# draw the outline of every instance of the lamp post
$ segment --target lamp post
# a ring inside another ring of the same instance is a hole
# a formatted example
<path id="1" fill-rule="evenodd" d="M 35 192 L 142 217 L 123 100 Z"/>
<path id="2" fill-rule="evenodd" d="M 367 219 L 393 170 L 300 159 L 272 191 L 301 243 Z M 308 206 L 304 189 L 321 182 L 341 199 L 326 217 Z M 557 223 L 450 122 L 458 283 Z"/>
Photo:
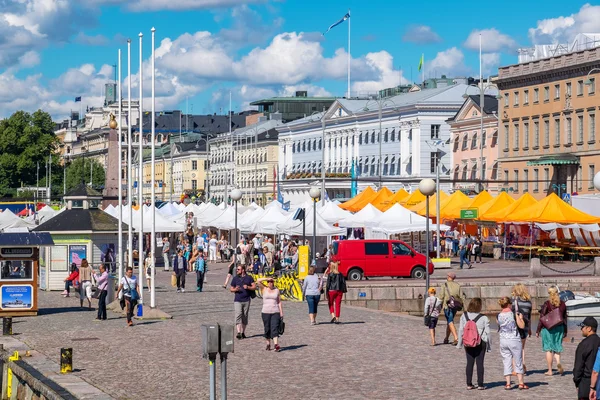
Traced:
<path id="1" fill-rule="evenodd" d="M 600 72 L 600 68 L 594 68 L 590 70 L 587 75 L 586 78 L 585 84 L 589 86 L 590 86 L 594 83 L 590 77 L 590 75 L 596 71 Z"/>
<path id="2" fill-rule="evenodd" d="M 393 105 L 395 111 L 397 108 L 396 103 L 390 99 L 392 98 L 379 98 L 375 100 L 369 100 L 364 107 L 364 111 L 369 111 L 368 105 L 372 102 L 376 103 L 378 107 L 379 133 L 378 137 L 379 147 L 379 164 L 378 162 L 379 187 L 381 190 L 382 186 L 382 160 L 383 162 L 382 153 L 382 109 L 387 105 Z"/>
<path id="3" fill-rule="evenodd" d="M 312 252 L 312 256 L 313 262 L 316 266 L 316 214 L 317 200 L 321 195 L 321 191 L 318 186 L 313 186 L 308 193 L 313 200 L 313 229 Z"/>
<path id="4" fill-rule="evenodd" d="M 207 202 L 210 197 L 209 186 L 209 173 L 211 164 L 209 158 L 209 143 L 207 139 L 208 137 L 208 132 L 207 134 L 207 138 L 201 138 L 196 142 L 195 149 L 199 150 L 200 148 L 200 144 L 199 146 L 200 141 L 204 141 L 206 145 L 207 163 L 207 167 L 208 167 L 205 171 L 206 178 L 205 193 L 206 191 L 205 201 Z"/>
<path id="5" fill-rule="evenodd" d="M 488 83 L 485 87 L 472 84 L 466 87 L 464 95 L 463 93 L 463 98 L 467 99 L 469 96 L 467 92 L 471 86 L 479 90 L 480 98 L 480 136 L 479 140 L 480 154 L 480 179 L 479 192 L 484 191 L 484 174 L 485 172 L 483 168 L 483 144 L 484 122 L 484 113 L 485 95 L 485 91 L 490 88 L 495 88 L 498 92 L 497 99 L 501 99 L 502 97 L 499 93 L 499 88 L 494 84 Z M 481 83 L 483 86 L 483 81 Z"/>
<path id="6" fill-rule="evenodd" d="M 595 189 L 600 191 L 600 172 L 596 173 L 593 179 L 593 185 L 595 188 Z"/>
<path id="7" fill-rule="evenodd" d="M 238 217 L 237 208 L 238 202 L 241 198 L 242 196 L 242 192 L 236 186 L 236 188 L 232 190 L 230 195 L 235 204 L 235 228 L 234 232 L 235 238 L 235 245 L 234 249 L 236 249 L 238 244 L 239 236 L 237 230 L 237 225 Z M 237 264 L 237 259 L 236 261 L 236 266 Z"/>
<path id="8" fill-rule="evenodd" d="M 170 176 L 171 174 L 170 184 L 171 188 L 170 201 L 173 202 L 174 186 L 174 181 L 173 168 L 174 164 L 173 155 L 175 149 L 178 148 L 180 152 L 182 151 L 181 147 L 175 143 L 172 143 L 171 147 L 170 156 Z"/>
<path id="9" fill-rule="evenodd" d="M 428 178 L 420 181 L 418 186 L 419 190 L 422 194 L 426 196 L 426 264 L 425 268 L 426 286 L 426 290 L 428 290 L 430 282 L 429 269 L 430 260 L 429 245 L 430 238 L 429 217 L 429 197 L 435 193 L 436 189 L 436 182 L 432 179 Z"/>

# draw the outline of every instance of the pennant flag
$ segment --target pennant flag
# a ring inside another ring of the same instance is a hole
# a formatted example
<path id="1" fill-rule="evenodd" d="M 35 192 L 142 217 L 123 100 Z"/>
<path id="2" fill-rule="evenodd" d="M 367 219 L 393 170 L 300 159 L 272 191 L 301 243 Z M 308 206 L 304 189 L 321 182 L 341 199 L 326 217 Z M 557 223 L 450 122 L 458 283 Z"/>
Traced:
<path id="1" fill-rule="evenodd" d="M 79 97 L 75 97 L 75 102 L 81 102 L 82 98 L 80 95 Z"/>
<path id="2" fill-rule="evenodd" d="M 348 12 L 342 19 L 335 23 L 331 25 L 325 33 L 322 34 L 324 35 L 330 31 L 333 28 L 339 25 L 345 21 L 350 18 L 350 13 Z"/>
<path id="3" fill-rule="evenodd" d="M 424 56 L 422 53 L 418 67 L 418 68 L 419 73 L 422 69 L 424 62 Z"/>

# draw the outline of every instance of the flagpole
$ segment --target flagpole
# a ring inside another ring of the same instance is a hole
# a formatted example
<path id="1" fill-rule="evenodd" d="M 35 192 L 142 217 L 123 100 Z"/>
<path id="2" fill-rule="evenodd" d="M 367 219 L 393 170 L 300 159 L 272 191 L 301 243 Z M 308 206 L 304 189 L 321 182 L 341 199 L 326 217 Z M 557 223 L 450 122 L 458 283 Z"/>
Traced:
<path id="1" fill-rule="evenodd" d="M 144 213 L 143 204 L 143 35 L 140 31 L 139 36 L 139 102 L 138 106 L 139 114 L 138 151 L 138 186 L 137 190 L 140 221 L 140 230 L 138 233 L 138 263 L 139 273 L 140 299 L 140 304 L 143 304 L 143 295 L 144 281 L 143 277 L 144 271 L 143 265 L 145 260 L 144 253 L 144 222 L 143 217 Z"/>
<path id="2" fill-rule="evenodd" d="M 152 139 L 151 144 L 151 211 L 152 215 L 151 224 L 151 254 L 152 258 L 151 281 L 151 293 L 150 308 L 156 308 L 155 289 L 155 270 L 154 265 L 156 258 L 155 254 L 156 248 L 156 226 L 155 187 L 155 30 L 154 26 L 151 30 L 152 34 L 151 39 L 152 52 L 151 61 L 151 135 Z"/>
<path id="3" fill-rule="evenodd" d="M 127 195 L 129 211 L 128 238 L 128 267 L 133 267 L 133 251 L 132 206 L 132 137 L 131 114 L 131 39 L 128 39 L 128 67 L 127 65 L 128 73 L 128 109 L 127 114 L 128 136 L 127 167 Z"/>
<path id="4" fill-rule="evenodd" d="M 347 73 L 348 77 L 347 89 L 348 97 L 346 98 L 350 98 L 351 96 L 350 90 L 351 82 L 350 70 L 351 66 L 351 28 L 350 24 L 351 22 L 350 9 L 348 9 L 348 64 L 347 69 L 348 69 Z"/>
<path id="5" fill-rule="evenodd" d="M 422 58 L 423 62 L 422 65 L 422 76 L 423 88 L 425 88 L 425 69 L 424 65 L 425 65 L 424 57 L 424 53 L 422 53 Z"/>
<path id="6" fill-rule="evenodd" d="M 120 283 L 123 276 L 123 230 L 122 226 L 123 216 L 122 187 L 122 166 L 123 162 L 122 149 L 122 114 L 121 71 L 121 48 L 118 51 L 118 87 L 117 92 L 119 97 L 118 108 L 118 116 L 119 120 L 118 125 L 118 149 L 119 153 L 118 170 L 118 222 L 119 224 L 118 229 L 118 278 Z"/>

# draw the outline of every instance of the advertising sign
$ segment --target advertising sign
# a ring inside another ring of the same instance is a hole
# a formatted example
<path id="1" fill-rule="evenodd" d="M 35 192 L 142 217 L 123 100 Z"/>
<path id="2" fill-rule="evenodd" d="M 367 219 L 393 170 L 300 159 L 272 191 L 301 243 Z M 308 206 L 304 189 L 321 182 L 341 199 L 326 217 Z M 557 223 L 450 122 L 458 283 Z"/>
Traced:
<path id="1" fill-rule="evenodd" d="M 308 246 L 298 246 L 298 279 L 304 279 L 308 275 L 309 261 L 309 255 Z"/>
<path id="2" fill-rule="evenodd" d="M 0 254 L 2 257 L 11 258 L 23 258 L 32 257 L 34 252 L 32 248 L 26 247 L 22 247 L 24 248 L 1 248 L 0 250 Z"/>
<path id="3" fill-rule="evenodd" d="M 3 285 L 0 293 L 1 301 L 1 310 L 27 310 L 33 308 L 33 289 L 32 285 Z"/>
<path id="4" fill-rule="evenodd" d="M 87 246 L 85 245 L 70 245 L 69 248 L 69 265 L 75 263 L 78 267 L 81 266 L 81 261 L 85 258 L 87 258 Z"/>
<path id="5" fill-rule="evenodd" d="M 463 209 L 461 210 L 460 211 L 460 219 L 476 219 L 478 216 L 478 210 L 476 209 Z"/>

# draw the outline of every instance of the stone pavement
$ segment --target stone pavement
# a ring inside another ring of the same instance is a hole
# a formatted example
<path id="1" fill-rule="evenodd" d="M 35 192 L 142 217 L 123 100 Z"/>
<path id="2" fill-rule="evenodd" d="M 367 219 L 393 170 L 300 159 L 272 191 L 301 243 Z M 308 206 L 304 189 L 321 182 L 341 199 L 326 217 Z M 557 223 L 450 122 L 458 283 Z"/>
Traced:
<path id="1" fill-rule="evenodd" d="M 527 366 L 531 372 L 526 381 L 532 388 L 528 391 L 504 392 L 497 333 L 493 333 L 492 352 L 485 356 L 487 391 L 467 391 L 464 375 L 465 360 L 464 352 L 449 345 L 429 346 L 428 330 L 422 325 L 422 318 L 349 307 L 342 308 L 342 325 L 328 324 L 328 311 L 323 303 L 319 306 L 319 325 L 311 326 L 308 322 L 306 303 L 284 303 L 286 334 L 280 339 L 284 350 L 279 353 L 265 351 L 260 314 L 261 300 L 257 298 L 251 308 L 247 340 L 235 341 L 235 353 L 229 357 L 228 386 L 231 399 L 363 399 L 492 399 L 509 397 L 518 399 L 573 398 L 575 394 L 570 372 L 564 376 L 547 377 L 543 375 L 545 362 L 540 339 L 533 338 L 528 341 Z M 202 359 L 200 325 L 210 323 L 231 323 L 233 319 L 233 295 L 220 286 L 224 280 L 225 264 L 211 265 L 204 293 L 195 293 L 192 278 L 187 293 L 177 294 L 170 286 L 168 273 L 158 271 L 157 304 L 174 318 L 170 320 L 136 322 L 135 327 L 127 327 L 123 316 L 109 312 L 109 321 L 93 322 L 95 312 L 79 310 L 77 298 L 62 298 L 58 292 L 40 292 L 40 316 L 15 319 L 13 328 L 17 339 L 58 362 L 60 347 L 73 347 L 75 374 L 116 399 L 208 399 L 208 362 Z M 572 369 L 576 343 L 565 343 L 564 364 L 567 370 Z M 438 343 L 443 338 L 444 322 L 438 328 Z M 569 335 L 580 335 L 577 330 Z M 217 363 L 217 380 L 220 367 Z"/>

